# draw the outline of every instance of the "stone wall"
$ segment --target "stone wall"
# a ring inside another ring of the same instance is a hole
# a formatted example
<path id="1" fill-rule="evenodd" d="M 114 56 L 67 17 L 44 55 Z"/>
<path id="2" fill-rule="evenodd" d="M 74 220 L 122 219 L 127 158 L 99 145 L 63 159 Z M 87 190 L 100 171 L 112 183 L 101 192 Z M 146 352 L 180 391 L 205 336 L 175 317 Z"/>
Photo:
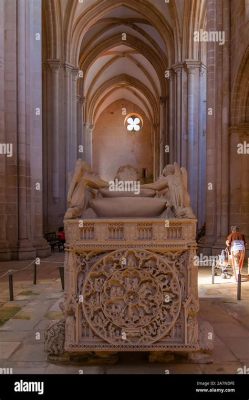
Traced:
<path id="1" fill-rule="evenodd" d="M 118 100 L 104 111 L 97 121 L 93 133 L 93 168 L 103 179 L 108 180 L 114 179 L 116 172 L 120 166 L 129 164 L 138 169 L 140 176 L 142 176 L 142 169 L 146 168 L 148 176 L 153 176 L 153 155 L 151 151 L 153 144 L 153 128 L 151 123 L 142 110 L 132 103 L 126 100 Z M 126 108 L 128 114 L 134 112 L 140 114 L 143 120 L 143 127 L 141 131 L 137 132 L 128 132 L 124 123 L 125 117 L 122 113 L 122 108 Z"/>

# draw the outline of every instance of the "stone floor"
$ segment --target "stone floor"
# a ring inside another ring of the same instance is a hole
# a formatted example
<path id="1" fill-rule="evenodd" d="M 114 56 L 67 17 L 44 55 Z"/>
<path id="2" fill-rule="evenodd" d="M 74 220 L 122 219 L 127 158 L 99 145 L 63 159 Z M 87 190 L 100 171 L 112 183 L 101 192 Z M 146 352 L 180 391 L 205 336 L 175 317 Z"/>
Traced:
<path id="1" fill-rule="evenodd" d="M 214 285 L 211 284 L 211 275 L 210 268 L 199 269 L 200 316 L 212 324 L 215 331 L 213 359 L 213 364 L 192 364 L 185 361 L 175 361 L 163 364 L 150 364 L 147 360 L 147 355 L 143 353 L 131 353 L 121 354 L 119 361 L 116 365 L 101 365 L 97 366 L 75 365 L 59 365 L 48 362 L 43 349 L 44 345 L 44 331 L 50 320 L 61 319 L 59 304 L 63 295 L 58 269 L 59 263 L 63 262 L 63 254 L 56 253 L 38 267 L 38 275 L 37 285 L 32 285 L 32 266 L 22 271 L 29 262 L 0 262 L 0 311 L 4 309 L 7 312 L 15 306 L 21 309 L 0 327 L 0 373 L 2 368 L 13 368 L 13 373 L 62 374 L 128 374 L 162 374 L 169 373 L 173 374 L 192 373 L 200 374 L 205 373 L 225 374 L 227 373 L 236 374 L 239 368 L 249 368 L 249 282 L 246 275 L 248 270 L 243 270 L 244 276 L 242 286 L 242 301 L 236 301 L 236 284 L 230 280 L 222 280 L 217 276 Z M 8 301 L 8 276 L 1 277 L 9 268 L 19 271 L 14 274 L 14 290 L 15 298 L 13 302 Z"/>

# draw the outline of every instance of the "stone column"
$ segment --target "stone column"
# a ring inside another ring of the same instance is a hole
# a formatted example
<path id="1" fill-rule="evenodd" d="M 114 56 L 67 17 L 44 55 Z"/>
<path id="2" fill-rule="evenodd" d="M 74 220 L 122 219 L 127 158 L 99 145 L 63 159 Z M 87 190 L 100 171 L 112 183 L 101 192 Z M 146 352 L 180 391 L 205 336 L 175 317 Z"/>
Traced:
<path id="1" fill-rule="evenodd" d="M 80 122 L 78 113 L 80 112 L 77 95 L 77 86 L 78 70 L 71 65 L 58 60 L 47 60 L 46 64 L 48 65 L 45 75 L 44 85 L 46 85 L 44 107 L 46 107 L 46 112 L 44 128 L 44 147 L 47 155 L 44 170 L 46 173 L 46 188 L 47 210 L 46 223 L 48 231 L 54 231 L 63 224 L 63 220 L 67 205 L 67 193 L 70 181 L 74 170 L 76 159 L 80 156 L 78 144 L 80 125 L 78 128 L 78 123 Z"/>
<path id="2" fill-rule="evenodd" d="M 93 133 L 94 125 L 93 125 L 89 123 L 85 123 L 84 126 L 84 134 L 85 152 L 85 159 L 88 164 L 92 166 L 92 149 Z"/>
<path id="3" fill-rule="evenodd" d="M 175 73 L 173 69 L 170 70 L 169 87 L 169 162 L 172 163 L 175 161 L 175 154 L 176 156 L 175 147 L 176 146 L 175 139 L 175 111 L 176 107 L 175 102 Z"/>
<path id="4" fill-rule="evenodd" d="M 207 70 L 205 65 L 201 65 L 200 76 L 200 96 L 199 117 L 200 115 L 199 122 L 199 175 L 198 179 L 199 183 L 198 188 L 198 202 L 199 206 L 198 219 L 198 228 L 200 228 L 204 225 L 206 216 L 206 157 L 206 97 L 206 90 Z"/>
<path id="5" fill-rule="evenodd" d="M 85 99 L 83 96 L 78 95 L 77 98 L 77 140 L 78 158 L 84 159 L 84 151 L 85 153 L 84 145 L 83 126 L 83 110 Z M 80 151 L 83 150 L 83 152 Z"/>
<path id="6" fill-rule="evenodd" d="M 86 161 L 87 159 L 87 148 L 86 131 L 86 106 L 87 102 L 85 97 L 83 98 L 82 111 L 82 137 L 84 149 L 83 155 L 82 159 Z"/>
<path id="7" fill-rule="evenodd" d="M 72 132 L 71 137 L 70 146 L 72 150 L 70 157 L 70 170 L 73 171 L 75 167 L 75 164 L 78 157 L 78 109 L 77 88 L 77 83 L 79 75 L 79 69 L 77 68 L 73 68 L 72 71 L 72 94 L 71 98 L 72 104 L 71 102 L 72 116 Z"/>
<path id="8" fill-rule="evenodd" d="M 28 91 L 30 101 L 28 101 L 26 107 L 29 114 L 29 125 L 30 158 L 31 180 L 31 221 L 32 243 L 36 250 L 36 256 L 43 257 L 50 255 L 50 247 L 43 236 L 43 161 L 42 119 L 42 45 L 39 39 L 41 32 L 42 19 L 41 0 L 32 0 L 25 5 L 29 8 L 29 30 L 30 34 L 27 38 L 29 49 L 30 64 L 27 78 L 28 80 Z M 35 112 L 39 107 L 40 115 Z"/>
<path id="9" fill-rule="evenodd" d="M 207 147 L 206 178 L 206 233 L 204 238 L 202 238 L 200 244 L 202 251 L 208 254 L 212 254 L 212 247 L 214 243 L 216 235 L 216 167 L 217 169 L 216 161 L 216 144 L 215 109 L 216 87 L 215 83 L 216 77 L 216 55 L 215 53 L 217 44 L 214 42 L 207 42 L 207 68 L 208 72 L 207 77 L 207 124 L 206 145 Z M 216 31 L 216 0 L 209 0 L 207 4 L 207 31 Z"/>
<path id="10" fill-rule="evenodd" d="M 175 124 L 175 134 L 176 138 L 175 161 L 178 162 L 181 166 L 181 162 L 182 146 L 183 146 L 182 139 L 182 100 L 181 102 L 182 96 L 182 65 L 174 65 L 173 68 L 175 72 L 175 93 L 176 97 L 175 102 L 176 106 L 175 115 L 176 113 Z"/>
<path id="11" fill-rule="evenodd" d="M 44 188 L 45 192 L 44 197 L 44 201 L 46 201 L 46 207 L 44 219 L 47 232 L 56 231 L 63 223 L 63 219 L 66 208 L 66 173 L 67 169 L 66 162 L 66 145 L 67 123 L 67 116 L 65 110 L 65 102 L 67 101 L 65 93 L 65 84 L 63 64 L 61 60 L 56 59 L 44 61 L 44 70 L 43 93 L 44 100 L 43 104 L 44 108 L 43 129 L 44 130 L 43 139 L 44 156 L 45 156 L 43 169 L 44 173 Z"/>
<path id="12" fill-rule="evenodd" d="M 13 259 L 13 251 L 17 252 L 18 229 L 17 179 L 17 170 L 16 129 L 16 106 L 17 108 L 16 99 L 17 94 L 16 85 L 16 47 L 12 45 L 16 42 L 17 33 L 16 30 L 16 7 L 9 2 L 0 1 L 0 6 L 0 144 L 10 143 L 13 147 L 13 154 L 11 158 L 6 155 L 0 155 L 0 249 L 0 261 Z M 8 95 L 8 102 L 6 105 L 6 98 Z"/>
<path id="13" fill-rule="evenodd" d="M 165 155 L 166 135 L 166 97 L 161 97 L 160 100 L 160 159 L 159 170 L 159 174 L 161 174 L 163 169 L 165 166 Z"/>
<path id="14" fill-rule="evenodd" d="M 188 78 L 186 70 L 184 64 L 180 63 L 173 66 L 172 68 L 174 72 L 175 80 L 175 107 L 174 105 L 175 119 L 174 121 L 175 125 L 175 146 L 174 161 L 176 161 L 182 166 L 187 168 L 188 150 L 188 137 L 187 133 L 188 129 L 188 118 L 187 120 L 188 112 Z"/>
<path id="15" fill-rule="evenodd" d="M 41 0 L 5 1 L 0 4 L 0 31 L 4 20 L 4 32 L 0 40 L 0 51 L 2 64 L 0 70 L 1 83 L 0 87 L 3 92 L 1 108 L 0 129 L 0 140 L 13 145 L 13 155 L 0 164 L 1 174 L 4 169 L 5 177 L 5 183 L 4 194 L 1 190 L 1 194 L 4 210 L 4 216 L 2 220 L 4 228 L 0 236 L 0 245 L 3 251 L 3 239 L 5 239 L 5 247 L 9 246 L 9 252 L 4 253 L 0 249 L 0 258 L 25 259 L 33 259 L 37 256 L 46 256 L 50 254 L 50 248 L 43 237 L 43 229 L 42 216 L 43 212 L 42 193 L 42 120 L 41 87 L 42 82 L 41 71 Z M 4 138 L 1 132 L 4 127 Z"/>
<path id="16" fill-rule="evenodd" d="M 77 88 L 78 70 L 69 64 L 65 64 L 65 91 L 66 101 L 65 108 L 66 122 L 65 126 L 66 130 L 65 134 L 66 140 L 66 155 L 67 185 L 68 189 L 78 155 L 77 140 L 78 133 L 77 132 Z"/>
<path id="17" fill-rule="evenodd" d="M 230 1 L 224 1 L 216 3 L 217 21 L 217 31 L 225 31 L 225 44 L 221 47 L 218 43 L 216 46 L 216 65 L 217 71 L 216 90 L 217 96 L 216 111 L 215 115 L 216 123 L 217 147 L 216 145 L 217 158 L 217 166 L 216 171 L 217 177 L 216 210 L 217 208 L 216 227 L 217 227 L 216 234 L 217 236 L 213 251 L 220 253 L 220 251 L 224 246 L 227 235 L 230 231 L 229 222 L 229 131 L 230 109 L 230 38 Z"/>
<path id="18" fill-rule="evenodd" d="M 17 4 L 17 27 L 18 31 L 17 52 L 18 61 L 17 84 L 17 89 L 18 93 L 17 100 L 18 110 L 17 108 L 18 169 L 18 208 L 19 212 L 18 225 L 18 259 L 28 259 L 33 258 L 37 255 L 42 256 L 46 256 L 50 254 L 50 248 L 43 237 L 42 208 L 42 109 L 41 88 L 42 84 L 41 67 L 41 0 L 32 0 L 27 3 L 25 0 L 20 0 Z"/>
<path id="19" fill-rule="evenodd" d="M 72 70 L 72 66 L 68 64 L 64 64 L 65 80 L 65 104 L 64 102 L 65 122 L 64 135 L 66 139 L 65 157 L 66 169 L 66 184 L 67 190 L 68 190 L 73 171 L 72 170 L 72 159 L 71 152 L 72 154 L 72 149 L 70 149 L 71 137 L 72 133 L 71 126 L 71 117 L 72 119 L 71 111 L 72 113 L 71 106 L 72 84 L 72 76 L 71 78 Z"/>
<path id="20" fill-rule="evenodd" d="M 29 97 L 30 52 L 29 46 L 26 42 L 26 31 L 29 31 L 29 25 L 26 21 L 29 19 L 27 6 L 25 0 L 21 0 L 17 5 L 17 63 L 18 67 L 17 74 L 17 126 L 18 172 L 18 259 L 35 258 L 36 252 L 32 244 L 31 231 L 31 192 L 35 189 L 31 187 L 30 150 L 30 138 L 29 123 L 30 113 L 35 113 L 35 107 L 32 109 L 33 104 L 27 109 L 27 101 Z"/>
<path id="21" fill-rule="evenodd" d="M 228 132 L 229 116 L 229 78 L 230 74 L 229 41 L 230 1 L 217 2 L 216 0 L 209 0 L 207 4 L 207 31 L 225 31 L 226 41 L 224 45 L 214 42 L 207 42 L 207 69 L 208 73 L 207 84 L 207 136 L 206 140 L 207 152 L 207 167 L 206 182 L 207 186 L 206 199 L 206 234 L 200 244 L 203 251 L 208 254 L 215 253 L 219 253 L 225 244 L 225 239 L 229 230 L 229 136 Z"/>
<path id="22" fill-rule="evenodd" d="M 168 145 L 169 147 L 169 96 L 166 96 L 165 107 L 165 145 Z M 164 167 L 165 166 L 168 164 L 169 164 L 169 152 L 165 152 L 164 157 L 165 163 Z"/>
<path id="23" fill-rule="evenodd" d="M 200 126 L 206 122 L 201 121 L 202 117 L 200 114 L 201 109 L 200 104 L 201 95 L 200 90 L 200 76 L 201 62 L 197 60 L 187 60 L 183 63 L 180 63 L 172 66 L 171 70 L 170 93 L 170 138 L 173 148 L 170 155 L 170 163 L 176 161 L 182 166 L 187 167 L 189 178 L 188 184 L 193 208 L 198 218 L 203 208 L 203 191 L 202 187 L 203 181 L 202 177 L 205 166 L 202 158 L 200 165 L 200 153 L 203 140 L 199 136 L 203 134 L 200 131 Z"/>
<path id="24" fill-rule="evenodd" d="M 152 133 L 154 146 L 153 157 L 153 172 L 154 180 L 155 180 L 159 177 L 160 173 L 160 163 L 162 155 L 161 154 L 161 143 L 160 124 L 160 115 L 159 113 L 158 119 L 154 121 L 153 125 L 152 126 Z"/>
<path id="25" fill-rule="evenodd" d="M 59 178 L 59 156 L 60 158 L 59 149 L 60 137 L 59 126 L 59 122 L 61 117 L 60 113 L 59 104 L 59 91 L 60 83 L 59 79 L 60 61 L 58 60 L 49 60 L 48 64 L 51 71 L 51 77 L 50 82 L 51 84 L 50 91 L 52 103 L 51 114 L 52 119 L 51 128 L 51 157 L 51 168 L 50 172 L 52 177 L 52 183 L 51 188 L 53 200 L 56 203 L 58 203 L 60 196 L 59 189 L 60 185 Z"/>
<path id="26" fill-rule="evenodd" d="M 199 97 L 199 91 L 200 69 L 200 62 L 195 60 L 186 60 L 185 64 L 188 76 L 188 121 L 187 144 L 188 151 L 187 158 L 187 168 L 189 176 L 189 189 L 191 200 L 192 206 L 194 211 L 198 216 L 198 191 L 196 186 L 198 185 L 199 165 Z"/>

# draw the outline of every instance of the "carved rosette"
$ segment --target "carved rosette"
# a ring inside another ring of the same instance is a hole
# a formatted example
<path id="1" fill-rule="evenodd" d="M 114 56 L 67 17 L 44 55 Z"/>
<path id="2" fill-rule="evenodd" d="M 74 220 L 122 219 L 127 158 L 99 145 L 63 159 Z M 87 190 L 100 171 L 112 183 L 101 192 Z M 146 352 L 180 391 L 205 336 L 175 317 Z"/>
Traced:
<path id="1" fill-rule="evenodd" d="M 175 266 L 160 255 L 142 250 L 118 250 L 101 258 L 91 268 L 87 274 L 82 290 L 82 294 L 84 299 L 82 312 L 88 323 L 96 335 L 111 345 L 123 344 L 141 344 L 148 345 L 154 343 L 163 338 L 168 334 L 175 324 L 179 315 L 181 307 L 181 286 Z"/>

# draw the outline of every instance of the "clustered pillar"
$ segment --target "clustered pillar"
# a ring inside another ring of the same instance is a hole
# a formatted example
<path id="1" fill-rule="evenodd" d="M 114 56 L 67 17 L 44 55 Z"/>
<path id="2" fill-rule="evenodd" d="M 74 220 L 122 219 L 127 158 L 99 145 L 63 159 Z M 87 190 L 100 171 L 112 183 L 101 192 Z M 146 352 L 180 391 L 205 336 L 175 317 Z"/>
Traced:
<path id="1" fill-rule="evenodd" d="M 84 151 L 83 132 L 83 105 L 84 101 L 77 95 L 77 85 L 79 77 L 79 70 L 70 64 L 61 62 L 59 59 L 45 61 L 44 86 L 45 86 L 44 101 L 46 112 L 43 116 L 44 132 L 44 148 L 47 155 L 46 164 L 44 167 L 45 178 L 44 193 L 44 225 L 47 232 L 56 230 L 59 226 L 63 225 L 63 219 L 67 203 L 66 195 L 73 172 L 77 158 L 82 158 L 82 151 Z"/>
<path id="2" fill-rule="evenodd" d="M 20 1 L 16 2 L 2 1 L 0 5 L 0 55 L 1 59 L 0 68 L 1 85 L 0 87 L 1 111 L 0 139 L 1 145 L 12 145 L 12 154 L 7 155 L 1 154 L 0 158 L 1 188 L 1 205 L 0 250 L 0 259 L 31 259 L 37 256 L 45 256 L 50 254 L 50 248 L 43 238 L 43 234 L 42 173 L 42 93 L 41 88 L 42 84 L 41 61 L 41 0 Z"/>
<path id="3" fill-rule="evenodd" d="M 205 136 L 206 122 L 205 118 L 206 106 L 205 102 L 206 96 L 206 89 L 203 80 L 205 77 L 205 68 L 201 62 L 197 60 L 185 60 L 187 61 L 172 66 L 170 75 L 169 90 L 169 96 L 170 100 L 169 107 L 169 136 L 170 146 L 169 159 L 172 164 L 175 160 L 181 165 L 187 168 L 189 175 L 189 180 L 188 184 L 193 208 L 198 218 L 198 224 L 199 228 L 203 225 L 205 216 L 205 185 L 204 187 L 206 168 L 203 161 L 205 150 Z"/>

